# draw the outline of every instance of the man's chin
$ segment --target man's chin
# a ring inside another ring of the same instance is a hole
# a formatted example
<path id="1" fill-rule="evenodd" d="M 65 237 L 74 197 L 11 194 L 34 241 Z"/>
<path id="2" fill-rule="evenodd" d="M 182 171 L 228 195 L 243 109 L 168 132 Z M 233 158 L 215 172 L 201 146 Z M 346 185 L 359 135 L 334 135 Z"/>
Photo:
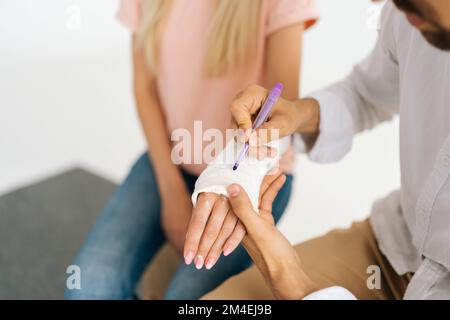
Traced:
<path id="1" fill-rule="evenodd" d="M 450 34 L 448 33 L 440 33 L 422 32 L 423 35 L 428 42 L 433 46 L 441 50 L 448 51 L 450 51 Z"/>

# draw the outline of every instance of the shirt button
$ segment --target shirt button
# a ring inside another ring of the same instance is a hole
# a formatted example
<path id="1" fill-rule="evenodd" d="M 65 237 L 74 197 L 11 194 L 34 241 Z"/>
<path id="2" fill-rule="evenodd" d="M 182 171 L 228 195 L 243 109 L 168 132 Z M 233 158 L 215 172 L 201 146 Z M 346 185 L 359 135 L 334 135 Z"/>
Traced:
<path id="1" fill-rule="evenodd" d="M 444 166 L 449 167 L 450 167 L 450 155 L 446 155 L 444 158 Z"/>

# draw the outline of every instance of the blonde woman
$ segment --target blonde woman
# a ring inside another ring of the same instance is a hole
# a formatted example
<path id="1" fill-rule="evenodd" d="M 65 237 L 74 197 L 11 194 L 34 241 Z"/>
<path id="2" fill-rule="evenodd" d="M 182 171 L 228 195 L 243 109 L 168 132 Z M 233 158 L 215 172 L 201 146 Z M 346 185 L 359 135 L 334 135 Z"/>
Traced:
<path id="1" fill-rule="evenodd" d="M 168 240 L 181 256 L 192 209 L 190 198 L 197 177 L 206 167 L 205 163 L 192 160 L 176 166 L 171 156 L 172 150 L 171 133 L 178 129 L 189 130 L 194 140 L 194 125 L 201 123 L 202 130 L 213 128 L 224 132 L 230 123 L 229 105 L 235 95 L 253 82 L 268 87 L 279 81 L 285 84 L 284 97 L 293 99 L 298 97 L 302 33 L 319 17 L 312 0 L 123 0 L 118 16 L 121 22 L 131 30 L 134 68 L 134 90 L 137 109 L 148 146 L 147 152 L 139 158 L 104 210 L 74 262 L 82 269 L 81 289 L 66 291 L 66 297 L 72 299 L 133 299 L 136 285 L 142 273 L 159 248 Z M 202 268 L 203 261 L 188 265 L 181 263 L 164 296 L 168 299 L 197 299 L 217 286 L 231 276 L 247 268 L 252 261 L 241 246 L 227 249 L 227 257 L 214 262 L 214 268 Z M 292 176 L 288 174 L 286 183 L 274 203 L 274 216 L 277 221 L 286 208 L 291 192 Z M 292 164 L 291 152 L 283 156 L 283 169 L 287 174 Z M 192 150 L 194 155 L 200 152 L 197 147 Z"/>

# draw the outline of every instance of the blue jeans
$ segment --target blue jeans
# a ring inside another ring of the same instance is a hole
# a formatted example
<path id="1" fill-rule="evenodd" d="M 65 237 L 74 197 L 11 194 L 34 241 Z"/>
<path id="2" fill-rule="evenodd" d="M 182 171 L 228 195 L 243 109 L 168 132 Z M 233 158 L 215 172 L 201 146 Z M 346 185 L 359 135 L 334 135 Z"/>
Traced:
<path id="1" fill-rule="evenodd" d="M 160 215 L 161 203 L 156 180 L 148 155 L 144 153 L 134 165 L 125 181 L 118 188 L 94 226 L 76 258 L 74 264 L 79 266 L 81 271 L 81 289 L 66 289 L 65 295 L 66 299 L 132 299 L 135 295 L 135 288 L 144 270 L 160 247 L 165 243 L 166 239 L 161 226 Z M 165 299 L 197 299 L 215 288 L 228 278 L 242 271 L 251 265 L 251 260 L 243 247 L 239 246 L 230 256 L 221 258 L 212 270 L 197 270 L 193 265 L 187 266 L 182 261 L 165 294 Z M 288 176 L 285 184 L 275 200 L 273 208 L 273 214 L 276 221 L 281 217 L 288 203 L 290 197 L 292 184 L 292 176 Z M 190 191 L 193 191 L 197 177 L 183 172 L 184 179 Z"/>

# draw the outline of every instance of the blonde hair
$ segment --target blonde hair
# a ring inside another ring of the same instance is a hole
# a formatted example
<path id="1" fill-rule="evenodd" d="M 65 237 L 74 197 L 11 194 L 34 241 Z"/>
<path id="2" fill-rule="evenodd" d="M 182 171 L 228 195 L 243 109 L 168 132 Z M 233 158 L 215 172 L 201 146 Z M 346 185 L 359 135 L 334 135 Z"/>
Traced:
<path id="1" fill-rule="evenodd" d="M 214 16 L 212 20 L 209 33 L 208 48 L 206 59 L 206 71 L 209 76 L 219 76 L 235 68 L 249 64 L 258 44 L 258 37 L 260 18 L 261 0 L 215 0 L 218 1 Z M 161 36 L 161 25 L 164 18 L 169 12 L 172 0 L 142 0 L 142 11 L 141 24 L 138 33 L 138 40 L 145 54 L 148 66 L 153 75 L 157 73 L 158 58 L 157 51 Z"/>

